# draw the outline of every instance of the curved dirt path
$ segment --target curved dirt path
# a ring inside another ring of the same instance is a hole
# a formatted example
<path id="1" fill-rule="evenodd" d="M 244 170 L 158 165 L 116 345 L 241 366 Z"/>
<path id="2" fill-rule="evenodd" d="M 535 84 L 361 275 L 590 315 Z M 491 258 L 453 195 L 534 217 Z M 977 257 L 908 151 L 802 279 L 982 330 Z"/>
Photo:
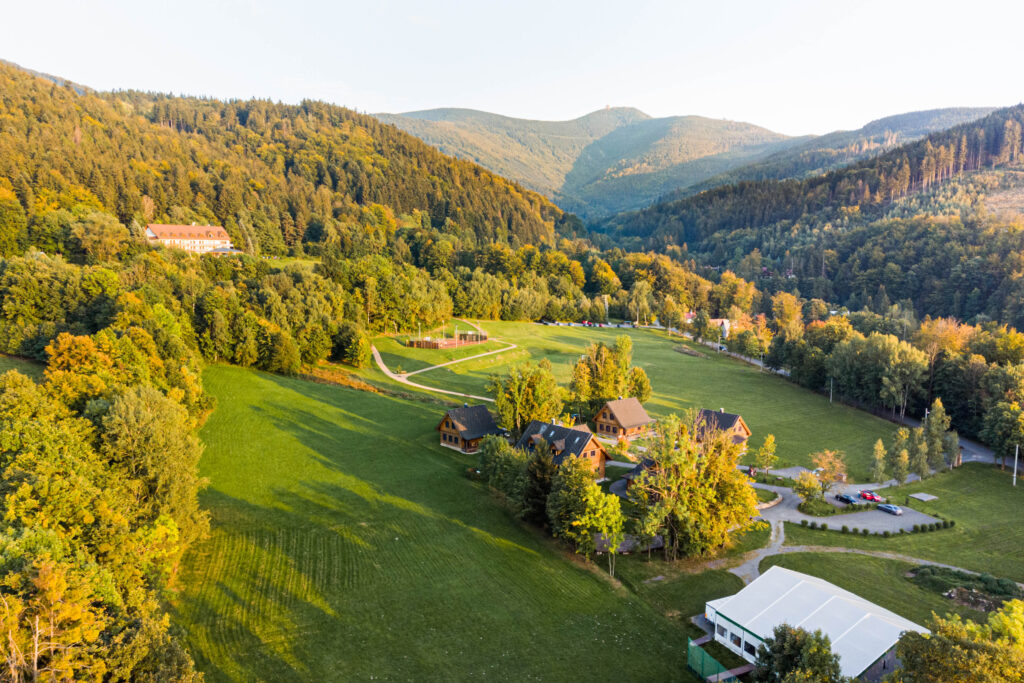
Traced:
<path id="1" fill-rule="evenodd" d="M 413 375 L 471 360 L 491 355 L 505 352 L 518 347 L 518 345 L 492 337 L 491 341 L 497 341 L 507 345 L 502 348 L 431 366 L 407 373 L 396 374 L 387 367 L 375 345 L 371 345 L 371 351 L 378 368 L 388 377 L 400 383 L 419 389 L 432 392 L 484 401 L 493 402 L 493 398 L 442 389 L 412 382 L 407 378 Z M 459 319 L 481 332 L 485 331 L 478 325 L 468 320 Z"/>

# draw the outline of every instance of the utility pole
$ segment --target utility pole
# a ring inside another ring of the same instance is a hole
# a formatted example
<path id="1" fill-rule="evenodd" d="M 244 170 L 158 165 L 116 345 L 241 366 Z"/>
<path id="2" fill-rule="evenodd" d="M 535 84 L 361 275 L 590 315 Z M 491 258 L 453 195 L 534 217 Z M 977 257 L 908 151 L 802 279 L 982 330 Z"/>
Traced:
<path id="1" fill-rule="evenodd" d="M 1017 456 L 1019 456 L 1021 452 L 1021 445 L 1022 444 L 1018 443 L 1016 448 L 1014 451 L 1014 485 L 1017 486 Z"/>

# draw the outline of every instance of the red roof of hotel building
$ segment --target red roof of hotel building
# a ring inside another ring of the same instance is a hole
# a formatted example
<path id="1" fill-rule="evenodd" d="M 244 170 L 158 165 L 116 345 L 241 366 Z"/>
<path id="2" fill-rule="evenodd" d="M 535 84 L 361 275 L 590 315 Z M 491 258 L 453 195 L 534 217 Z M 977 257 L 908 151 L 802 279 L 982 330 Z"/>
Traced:
<path id="1" fill-rule="evenodd" d="M 199 239 L 224 240 L 231 240 L 228 234 L 222 226 L 194 225 L 148 224 L 147 228 L 159 239 L 190 239 L 195 240 Z"/>

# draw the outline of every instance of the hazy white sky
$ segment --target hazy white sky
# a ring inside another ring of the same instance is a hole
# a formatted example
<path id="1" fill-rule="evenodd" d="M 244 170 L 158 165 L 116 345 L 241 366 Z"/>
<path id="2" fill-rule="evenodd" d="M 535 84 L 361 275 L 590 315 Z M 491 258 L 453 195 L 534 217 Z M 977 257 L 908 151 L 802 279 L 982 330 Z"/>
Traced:
<path id="1" fill-rule="evenodd" d="M 239 0 L 0 0 L 0 58 L 106 90 L 128 88 L 231 98 L 264 97 L 289 102 L 311 97 L 371 112 L 460 106 L 540 119 L 570 119 L 607 105 L 634 106 L 654 116 L 693 114 L 747 121 L 791 135 L 858 127 L 883 115 L 947 106 L 1012 105 L 1024 100 L 1020 38 L 1024 7 L 1020 0 L 921 1 L 869 0 L 632 1 L 627 2 L 540 0 L 363 0 L 359 2 Z"/>

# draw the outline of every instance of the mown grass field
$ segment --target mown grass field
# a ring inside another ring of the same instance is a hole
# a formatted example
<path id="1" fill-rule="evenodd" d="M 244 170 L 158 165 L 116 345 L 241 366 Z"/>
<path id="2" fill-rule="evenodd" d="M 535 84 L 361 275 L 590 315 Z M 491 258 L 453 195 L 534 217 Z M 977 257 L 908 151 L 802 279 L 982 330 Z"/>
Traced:
<path id="1" fill-rule="evenodd" d="M 206 445 L 200 471 L 211 481 L 200 502 L 212 513 L 212 535 L 189 553 L 180 577 L 174 617 L 207 680 L 460 680 L 479 678 L 506 680 L 591 678 L 635 680 L 691 680 L 685 669 L 685 631 L 658 609 L 560 552 L 552 542 L 517 522 L 479 485 L 462 476 L 469 459 L 437 445 L 434 429 L 440 411 L 431 405 L 216 365 L 204 373 L 206 389 L 219 404 L 200 434 Z"/>
<path id="2" fill-rule="evenodd" d="M 1003 472 L 990 464 L 970 463 L 961 468 L 898 488 L 885 489 L 881 492 L 890 500 L 900 505 L 907 505 L 907 494 L 923 491 L 938 496 L 937 500 L 925 503 L 910 498 L 910 507 L 956 521 L 954 528 L 919 534 L 902 535 L 888 538 L 852 536 L 831 531 L 810 530 L 794 524 L 786 525 L 786 545 L 827 545 L 889 551 L 948 564 L 1020 582 L 1024 581 L 1024 526 L 1021 522 L 1024 511 L 1024 481 L 1012 488 L 1010 471 Z"/>
<path id="3" fill-rule="evenodd" d="M 572 365 L 590 342 L 598 341 L 612 343 L 619 334 L 630 334 L 634 343 L 634 363 L 646 369 L 654 392 L 646 407 L 655 418 L 696 408 L 722 409 L 741 414 L 753 432 L 750 449 L 756 450 L 768 432 L 776 435 L 779 459 L 791 464 L 810 465 L 810 455 L 825 448 L 845 451 L 853 480 L 867 480 L 873 443 L 879 438 L 890 438 L 896 428 L 890 423 L 853 408 L 828 402 L 824 397 L 801 388 L 784 379 L 702 347 L 694 346 L 704 357 L 686 355 L 674 350 L 683 340 L 659 331 L 610 328 L 587 328 L 504 322 L 480 321 L 481 326 L 493 337 L 519 345 L 517 349 L 415 375 L 416 383 L 483 396 L 489 376 L 523 360 L 549 359 L 560 382 L 567 383 Z"/>
<path id="4" fill-rule="evenodd" d="M 414 348 L 406 346 L 398 339 L 393 337 L 377 337 L 373 341 L 386 365 L 394 372 L 412 372 L 435 365 L 472 356 L 508 347 L 503 342 L 490 341 L 447 349 L 430 349 Z"/>
<path id="5" fill-rule="evenodd" d="M 984 621 L 984 613 L 959 605 L 937 593 L 925 589 L 913 583 L 905 574 L 915 565 L 899 561 L 881 558 L 837 553 L 794 553 L 770 556 L 761 561 L 760 568 L 762 572 L 775 565 L 824 579 L 923 626 L 930 620 L 932 612 L 942 615 L 952 612 L 977 621 Z"/>
<path id="6" fill-rule="evenodd" d="M 15 370 L 33 378 L 38 379 L 42 377 L 44 368 L 42 364 L 22 358 L 4 355 L 0 355 L 0 375 L 11 370 Z"/>

